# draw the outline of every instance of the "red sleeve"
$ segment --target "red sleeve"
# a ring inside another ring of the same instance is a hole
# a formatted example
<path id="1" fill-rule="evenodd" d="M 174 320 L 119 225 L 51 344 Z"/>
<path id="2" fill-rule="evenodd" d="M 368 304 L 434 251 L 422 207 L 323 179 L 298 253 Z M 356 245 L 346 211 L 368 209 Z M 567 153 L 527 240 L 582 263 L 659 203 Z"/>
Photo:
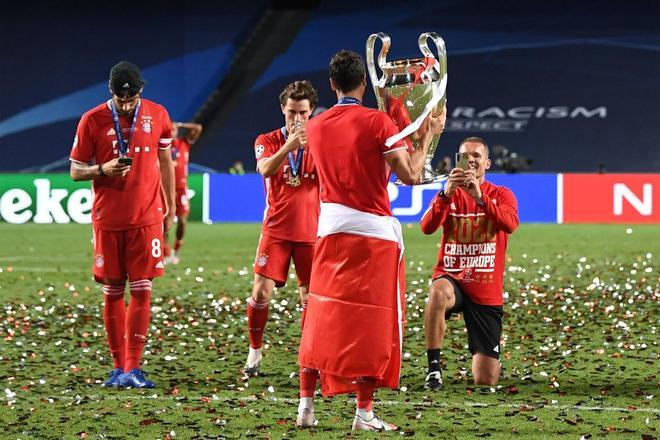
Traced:
<path id="1" fill-rule="evenodd" d="M 445 221 L 448 211 L 451 202 L 438 194 L 433 198 L 429 207 L 422 217 L 420 225 L 422 232 L 427 235 L 433 234 L 440 226 Z"/>
<path id="2" fill-rule="evenodd" d="M 89 164 L 94 157 L 94 152 L 93 131 L 92 122 L 86 114 L 80 119 L 74 139 L 70 155 L 70 159 L 82 163 Z"/>
<path id="3" fill-rule="evenodd" d="M 374 132 L 382 154 L 392 151 L 404 148 L 409 149 L 405 138 L 388 147 L 385 144 L 387 139 L 399 133 L 399 130 L 388 114 L 379 111 L 374 118 Z"/>
<path id="4" fill-rule="evenodd" d="M 271 157 L 275 152 L 273 149 L 272 141 L 264 134 L 260 134 L 255 141 L 254 147 L 255 157 L 258 163 L 259 159 Z"/>
<path id="5" fill-rule="evenodd" d="M 173 137 L 172 124 L 168 113 L 166 109 L 161 106 L 162 112 L 161 120 L 162 126 L 162 130 L 159 137 L 159 148 L 164 150 L 172 146 Z"/>
<path id="6" fill-rule="evenodd" d="M 513 233 L 519 224 L 519 218 L 518 214 L 517 201 L 512 191 L 507 188 L 499 188 L 497 196 L 497 203 L 494 203 L 492 199 L 486 194 L 482 194 L 483 209 L 486 216 L 493 221 L 497 229 L 509 234 Z"/>

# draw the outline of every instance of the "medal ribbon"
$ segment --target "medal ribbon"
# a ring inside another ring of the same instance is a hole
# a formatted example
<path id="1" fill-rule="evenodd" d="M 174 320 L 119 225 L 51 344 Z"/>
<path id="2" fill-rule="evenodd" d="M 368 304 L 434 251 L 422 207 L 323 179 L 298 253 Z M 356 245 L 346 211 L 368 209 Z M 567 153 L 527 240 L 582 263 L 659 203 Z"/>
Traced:
<path id="1" fill-rule="evenodd" d="M 292 151 L 288 153 L 288 159 L 291 172 L 292 176 L 295 177 L 300 173 L 302 167 L 302 163 L 304 148 L 300 147 L 298 150 L 295 159 Z"/>
<path id="2" fill-rule="evenodd" d="M 348 96 L 344 96 L 338 100 L 338 105 L 345 105 L 354 104 L 361 105 L 361 101 L 359 99 L 352 97 Z"/>
<path id="3" fill-rule="evenodd" d="M 128 137 L 126 141 L 123 139 L 122 132 L 117 111 L 115 107 L 114 100 L 112 100 L 110 106 L 112 113 L 115 129 L 117 141 L 121 155 L 126 157 L 130 143 L 130 139 L 135 129 L 138 113 L 141 105 L 141 101 L 136 105 L 130 131 Z"/>
<path id="4" fill-rule="evenodd" d="M 302 147 L 298 149 L 295 159 L 292 151 L 288 153 L 288 160 L 292 176 L 295 177 L 299 175 L 302 167 L 302 163 L 304 148 Z M 285 139 L 288 139 L 288 131 L 286 127 L 282 127 L 281 131 Z"/>

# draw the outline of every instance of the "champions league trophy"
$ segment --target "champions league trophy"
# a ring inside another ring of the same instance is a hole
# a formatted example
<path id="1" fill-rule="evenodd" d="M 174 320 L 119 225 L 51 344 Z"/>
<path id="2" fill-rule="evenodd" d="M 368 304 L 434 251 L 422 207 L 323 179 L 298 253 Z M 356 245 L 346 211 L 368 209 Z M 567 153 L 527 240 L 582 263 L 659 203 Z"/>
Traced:
<path id="1" fill-rule="evenodd" d="M 427 32 L 420 35 L 417 43 L 424 58 L 407 59 L 387 62 L 386 56 L 391 44 L 389 36 L 384 33 L 370 34 L 366 44 L 367 67 L 377 100 L 378 108 L 390 115 L 400 129 L 400 133 L 387 139 L 386 146 L 390 146 L 408 136 L 415 149 L 420 148 L 421 137 L 417 131 L 430 113 L 437 114 L 445 104 L 446 100 L 447 72 L 446 51 L 443 39 L 437 33 Z M 419 184 L 426 184 L 444 181 L 447 177 L 435 171 L 431 164 L 440 135 L 432 137 Z M 382 47 L 378 57 L 378 66 L 384 74 L 379 79 L 374 60 L 374 49 L 377 38 L 381 40 Z M 430 37 L 437 49 L 439 57 L 437 59 L 429 48 L 427 42 Z"/>

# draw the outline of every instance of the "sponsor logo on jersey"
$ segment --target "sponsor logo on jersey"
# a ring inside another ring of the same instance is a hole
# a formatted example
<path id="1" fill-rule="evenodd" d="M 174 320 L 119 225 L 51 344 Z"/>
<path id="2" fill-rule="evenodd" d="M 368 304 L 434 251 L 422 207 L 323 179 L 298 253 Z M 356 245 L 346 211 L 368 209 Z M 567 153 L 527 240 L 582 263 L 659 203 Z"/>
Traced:
<path id="1" fill-rule="evenodd" d="M 257 159 L 261 157 L 263 154 L 265 150 L 265 146 L 260 144 L 255 147 L 255 155 Z"/>
<path id="2" fill-rule="evenodd" d="M 268 255 L 266 254 L 261 254 L 257 257 L 256 262 L 256 264 L 260 267 L 264 267 L 267 263 Z"/>
<path id="3" fill-rule="evenodd" d="M 97 254 L 95 258 L 95 263 L 96 267 L 100 268 L 103 267 L 104 263 L 104 259 L 102 254 Z"/>

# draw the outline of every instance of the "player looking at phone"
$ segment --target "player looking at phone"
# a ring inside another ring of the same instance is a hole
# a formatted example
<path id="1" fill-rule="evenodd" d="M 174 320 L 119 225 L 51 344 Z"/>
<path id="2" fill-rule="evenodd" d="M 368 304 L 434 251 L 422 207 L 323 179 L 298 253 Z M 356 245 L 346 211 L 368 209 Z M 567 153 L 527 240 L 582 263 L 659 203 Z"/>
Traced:
<path id="1" fill-rule="evenodd" d="M 74 181 L 91 180 L 95 197 L 92 212 L 94 257 L 93 272 L 95 280 L 103 285 L 104 301 L 103 314 L 107 340 L 114 367 L 104 385 L 108 387 L 153 388 L 155 384 L 146 378 L 140 364 L 149 328 L 152 279 L 163 275 L 163 229 L 167 230 L 171 226 L 174 214 L 174 169 L 171 156 L 172 128 L 168 113 L 163 106 L 141 97 L 144 86 L 139 67 L 124 60 L 111 68 L 109 82 L 112 98 L 84 113 L 79 123 L 70 156 L 71 163 L 70 174 Z M 128 279 L 130 292 L 130 303 L 125 305 L 125 286 Z"/>

